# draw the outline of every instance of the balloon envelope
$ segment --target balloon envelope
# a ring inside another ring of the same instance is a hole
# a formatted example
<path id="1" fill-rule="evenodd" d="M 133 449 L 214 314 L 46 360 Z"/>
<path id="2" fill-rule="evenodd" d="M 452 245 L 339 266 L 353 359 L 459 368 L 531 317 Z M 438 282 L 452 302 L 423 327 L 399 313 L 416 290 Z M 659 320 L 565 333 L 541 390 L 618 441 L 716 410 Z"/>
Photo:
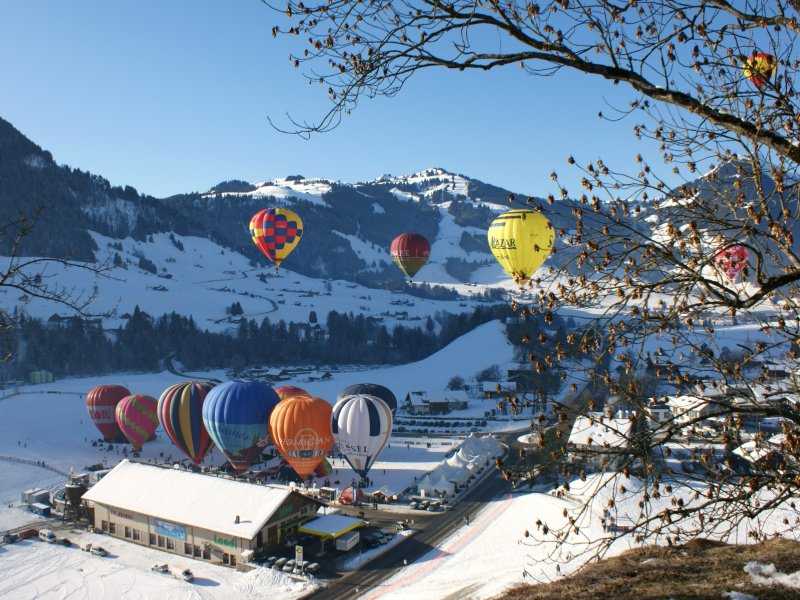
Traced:
<path id="1" fill-rule="evenodd" d="M 430 244 L 426 238 L 421 235 L 414 233 L 404 233 L 397 236 L 392 242 L 390 248 L 390 253 L 393 260 L 402 271 L 410 278 L 411 280 L 427 261 L 430 255 Z"/>
<path id="2" fill-rule="evenodd" d="M 292 252 L 299 242 L 303 234 L 303 223 L 299 216 L 293 211 L 283 208 L 269 208 L 258 212 L 252 218 L 250 224 L 250 231 L 253 241 L 261 251 L 279 267 L 284 259 Z"/>
<path id="3" fill-rule="evenodd" d="M 749 253 L 746 247 L 741 245 L 736 244 L 727 247 L 723 249 L 715 255 L 714 263 L 729 279 L 734 280 L 743 269 L 748 265 Z"/>
<path id="4" fill-rule="evenodd" d="M 552 251 L 554 243 L 554 231 L 546 217 L 539 213 L 529 210 L 520 209 L 509 211 L 498 216 L 491 224 L 488 230 L 488 242 L 493 255 L 508 274 L 522 286 L 542 264 Z"/>
<path id="5" fill-rule="evenodd" d="M 755 53 L 746 60 L 743 69 L 744 74 L 758 89 L 762 89 L 777 70 L 777 60 L 773 55 L 766 53 Z"/>
<path id="6" fill-rule="evenodd" d="M 157 413 L 158 401 L 151 396 L 140 394 L 133 394 L 122 399 L 116 407 L 116 421 L 122 432 L 136 451 L 140 450 L 144 442 L 152 440 L 159 423 Z"/>
<path id="7" fill-rule="evenodd" d="M 325 457 L 314 470 L 314 476 L 319 477 L 325 477 L 331 474 L 332 468 L 329 462 Z"/>
<path id="8" fill-rule="evenodd" d="M 394 417 L 398 405 L 397 400 L 393 392 L 385 386 L 372 383 L 361 383 L 349 386 L 341 391 L 337 398 L 337 402 L 347 396 L 362 394 L 376 396 L 385 402 L 389 407 Z"/>
<path id="9" fill-rule="evenodd" d="M 270 418 L 270 434 L 273 443 L 283 457 L 301 478 L 307 478 L 320 463 L 333 444 L 333 437 L 331 431 L 331 405 L 317 397 L 296 396 L 282 401 L 275 407 Z"/>
<path id="10" fill-rule="evenodd" d="M 202 407 L 209 391 L 215 386 L 211 382 L 184 382 L 170 386 L 160 395 L 158 403 L 158 416 L 163 427 L 168 436 L 179 449 L 193 462 L 199 464 L 212 448 L 214 444 L 203 423 L 202 416 Z"/>
<path id="11" fill-rule="evenodd" d="M 390 438 L 392 427 L 392 414 L 386 403 L 376 396 L 358 394 L 340 399 L 333 408 L 331 425 L 333 436 L 338 448 L 355 472 L 364 478 L 379 454 Z"/>
<path id="12" fill-rule="evenodd" d="M 86 404 L 90 417 L 107 442 L 124 442 L 125 438 L 116 421 L 116 407 L 123 398 L 130 395 L 130 391 L 125 387 L 118 385 L 101 385 L 93 388 L 87 393 Z"/>
<path id="13" fill-rule="evenodd" d="M 280 386 L 274 389 L 281 400 L 284 400 L 292 397 L 301 396 L 311 397 L 311 395 L 305 390 L 301 388 L 293 386 Z"/>
<path id="14" fill-rule="evenodd" d="M 245 471 L 260 455 L 268 429 L 269 417 L 279 400 L 274 390 L 265 383 L 258 381 L 231 381 L 216 386 L 208 392 L 202 407 L 202 416 L 203 422 L 211 438 L 220 449 L 236 472 Z"/>

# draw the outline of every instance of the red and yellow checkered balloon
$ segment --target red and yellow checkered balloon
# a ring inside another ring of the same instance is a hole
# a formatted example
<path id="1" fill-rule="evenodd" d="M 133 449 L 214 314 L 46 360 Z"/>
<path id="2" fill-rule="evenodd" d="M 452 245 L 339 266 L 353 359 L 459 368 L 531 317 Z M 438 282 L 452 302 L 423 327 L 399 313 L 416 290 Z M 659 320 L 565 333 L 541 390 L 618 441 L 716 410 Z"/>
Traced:
<path id="1" fill-rule="evenodd" d="M 268 208 L 260 211 L 253 216 L 250 223 L 250 231 L 253 241 L 264 254 L 276 264 L 276 268 L 280 266 L 281 262 L 294 250 L 303 235 L 303 224 L 299 216 L 291 210 L 283 208 Z"/>

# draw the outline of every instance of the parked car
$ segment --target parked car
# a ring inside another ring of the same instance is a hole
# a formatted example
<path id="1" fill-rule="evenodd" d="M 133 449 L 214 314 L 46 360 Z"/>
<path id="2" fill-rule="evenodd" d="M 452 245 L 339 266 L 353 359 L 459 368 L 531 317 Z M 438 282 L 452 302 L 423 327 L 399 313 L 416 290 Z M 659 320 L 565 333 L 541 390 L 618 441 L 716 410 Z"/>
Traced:
<path id="1" fill-rule="evenodd" d="M 282 571 L 287 572 L 291 572 L 294 570 L 296 562 L 295 559 L 291 559 L 286 562 L 282 568 Z"/>
<path id="2" fill-rule="evenodd" d="M 189 568 L 183 567 L 171 567 L 170 571 L 173 576 L 178 579 L 189 582 L 193 581 L 193 572 Z"/>
<path id="3" fill-rule="evenodd" d="M 279 557 L 272 555 L 274 556 L 270 556 L 266 559 L 265 564 L 266 566 L 270 567 L 275 563 L 278 558 Z"/>
<path id="4" fill-rule="evenodd" d="M 372 537 L 364 536 L 362 539 L 365 545 L 369 548 L 374 548 L 380 545 L 380 542 L 376 539 Z"/>
<path id="5" fill-rule="evenodd" d="M 151 567 L 151 571 L 159 573 L 165 574 L 169 573 L 169 568 L 168 564 L 164 563 L 160 564 L 156 564 Z"/>
<path id="6" fill-rule="evenodd" d="M 72 546 L 72 543 L 68 538 L 64 537 L 65 538 L 58 538 L 56 542 L 66 547 L 68 547 Z"/>
<path id="7" fill-rule="evenodd" d="M 418 507 L 418 503 L 414 501 L 413 501 L 409 503 L 409 508 L 413 509 L 417 509 Z"/>
<path id="8" fill-rule="evenodd" d="M 107 552 L 103 547 L 99 546 L 92 546 L 89 551 L 93 554 L 97 556 L 105 557 L 108 553 Z"/>
<path id="9" fill-rule="evenodd" d="M 320 567 L 319 563 L 315 562 L 311 563 L 305 567 L 305 572 L 314 575 L 319 571 Z"/>
<path id="10" fill-rule="evenodd" d="M 17 535 L 12 533 L 8 534 L 6 534 L 1 537 L 3 538 L 0 538 L 0 542 L 7 543 L 5 544 L 10 544 L 15 542 L 19 539 Z"/>
<path id="11" fill-rule="evenodd" d="M 273 563 L 272 568 L 275 569 L 280 570 L 287 563 L 289 559 L 285 557 L 280 557 Z"/>

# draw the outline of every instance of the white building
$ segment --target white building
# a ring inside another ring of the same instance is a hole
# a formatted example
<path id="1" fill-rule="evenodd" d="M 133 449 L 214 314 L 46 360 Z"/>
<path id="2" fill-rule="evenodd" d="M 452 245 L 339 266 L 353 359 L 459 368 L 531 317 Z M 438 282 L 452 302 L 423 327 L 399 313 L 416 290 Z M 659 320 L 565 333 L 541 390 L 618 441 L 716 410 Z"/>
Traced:
<path id="1" fill-rule="evenodd" d="M 278 544 L 305 522 L 314 518 L 321 503 L 298 493 L 286 486 L 260 485 L 209 475 L 133 462 L 125 459 L 83 495 L 83 499 L 89 507 L 94 527 L 110 535 L 139 544 L 194 558 L 231 566 L 270 546 Z"/>
<path id="2" fill-rule="evenodd" d="M 591 413 L 587 415 L 577 417 L 574 423 L 568 439 L 568 447 L 570 451 L 570 462 L 583 464 L 588 468 L 614 468 L 627 453 L 633 428 L 633 421 L 627 418 L 607 418 L 601 413 Z"/>
<path id="3" fill-rule="evenodd" d="M 677 424 L 704 419 L 719 411 L 719 407 L 705 398 L 692 395 L 684 395 L 668 397 L 667 403 Z"/>

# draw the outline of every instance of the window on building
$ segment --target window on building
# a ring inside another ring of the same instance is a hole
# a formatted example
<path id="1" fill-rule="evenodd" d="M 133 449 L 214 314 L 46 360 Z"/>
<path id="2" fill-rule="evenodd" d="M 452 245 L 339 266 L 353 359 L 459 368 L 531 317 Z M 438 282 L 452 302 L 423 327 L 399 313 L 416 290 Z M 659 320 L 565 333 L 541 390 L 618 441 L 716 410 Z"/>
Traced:
<path id="1" fill-rule="evenodd" d="M 209 548 L 204 548 L 203 551 L 202 558 L 205 560 L 210 560 L 211 558 L 211 553 Z"/>
<path id="2" fill-rule="evenodd" d="M 160 535 L 158 535 L 157 538 L 157 546 L 162 548 L 165 547 L 165 537 Z"/>
<path id="3" fill-rule="evenodd" d="M 193 548 L 192 544 L 188 543 L 185 543 L 184 553 L 191 556 L 193 553 Z"/>
<path id="4" fill-rule="evenodd" d="M 152 545 L 156 545 L 156 535 L 152 533 L 150 533 L 149 536 L 149 544 Z"/>
<path id="5" fill-rule="evenodd" d="M 168 550 L 174 550 L 175 548 L 175 543 L 173 539 L 171 538 L 167 538 L 166 541 L 166 546 Z"/>
<path id="6" fill-rule="evenodd" d="M 236 559 L 235 555 L 230 555 L 230 566 L 234 567 L 235 565 L 236 567 Z"/>
<path id="7" fill-rule="evenodd" d="M 116 534 L 116 524 L 109 522 L 109 533 L 112 534 Z"/>
<path id="8" fill-rule="evenodd" d="M 132 534 L 132 539 L 135 541 L 140 541 L 141 539 L 141 535 L 140 530 L 137 529 L 133 529 Z"/>
<path id="9" fill-rule="evenodd" d="M 199 558 L 201 557 L 201 550 L 200 546 L 194 546 L 194 557 Z"/>
<path id="10" fill-rule="evenodd" d="M 126 526 L 124 528 L 124 537 L 130 539 L 132 536 L 132 532 L 130 527 Z"/>
<path id="11" fill-rule="evenodd" d="M 101 530 L 105 532 L 108 531 L 108 521 L 102 520 L 101 523 Z"/>
<path id="12" fill-rule="evenodd" d="M 227 553 L 223 553 L 223 563 L 224 565 L 228 565 L 229 563 L 229 556 Z"/>

